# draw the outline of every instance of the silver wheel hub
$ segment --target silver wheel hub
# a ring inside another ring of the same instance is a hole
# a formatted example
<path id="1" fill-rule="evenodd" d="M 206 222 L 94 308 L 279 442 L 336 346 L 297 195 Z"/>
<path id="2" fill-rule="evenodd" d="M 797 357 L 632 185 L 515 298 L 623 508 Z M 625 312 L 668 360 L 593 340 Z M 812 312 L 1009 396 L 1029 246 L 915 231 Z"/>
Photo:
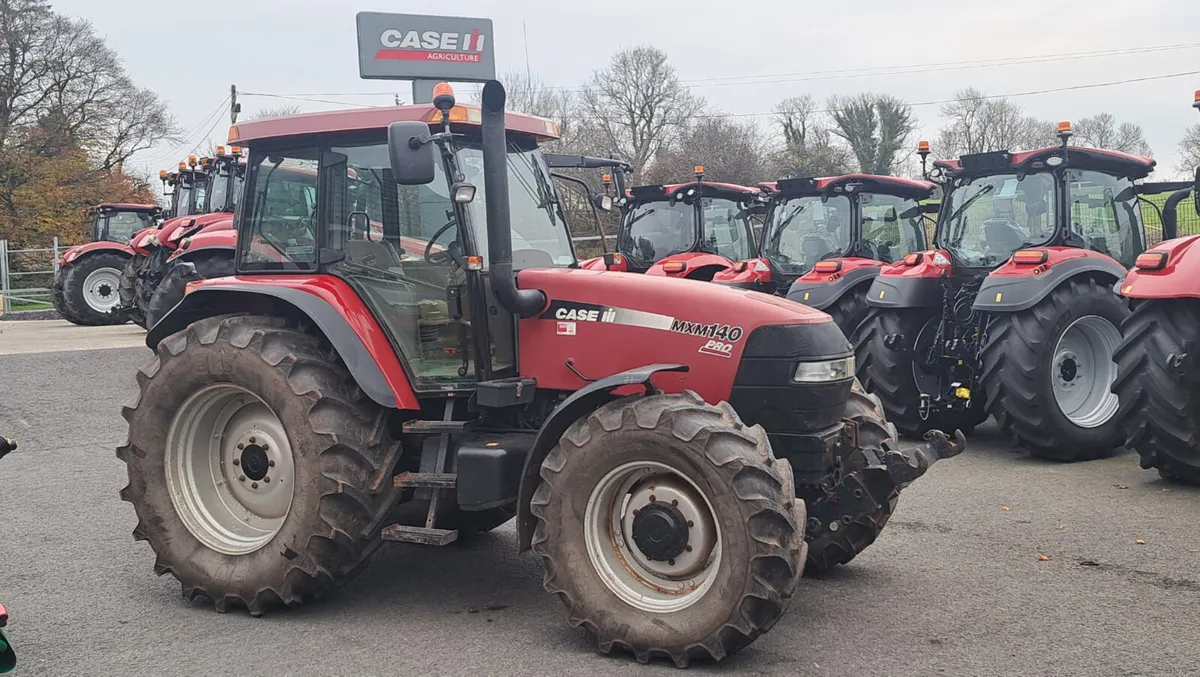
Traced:
<path id="1" fill-rule="evenodd" d="M 721 558 L 720 533 L 710 501 L 693 482 L 669 466 L 656 462 L 640 461 L 624 464 L 612 470 L 594 487 L 586 507 L 584 525 L 589 560 L 609 589 L 623 601 L 638 609 L 658 613 L 678 611 L 695 603 L 712 587 Z"/>
<path id="2" fill-rule="evenodd" d="M 290 510 L 293 496 L 294 462 L 289 439 L 280 420 L 263 401 L 249 391 L 233 384 L 214 384 L 193 394 L 178 410 L 168 433 L 166 460 L 167 485 L 175 509 L 191 533 L 206 546 L 223 554 L 238 555 L 253 552 L 267 544 L 280 530 Z"/>
<path id="3" fill-rule="evenodd" d="M 121 271 L 110 268 L 99 268 L 88 275 L 85 279 L 83 286 L 83 297 L 88 306 L 93 310 L 105 314 L 119 302 L 119 290 Z"/>
<path id="4" fill-rule="evenodd" d="M 1117 374 L 1113 356 L 1120 341 L 1120 333 L 1116 326 L 1102 317 L 1090 315 L 1075 320 L 1067 327 L 1055 347 L 1050 375 L 1056 405 L 1073 424 L 1083 428 L 1093 428 L 1104 424 L 1117 412 L 1118 397 L 1110 391 Z"/>

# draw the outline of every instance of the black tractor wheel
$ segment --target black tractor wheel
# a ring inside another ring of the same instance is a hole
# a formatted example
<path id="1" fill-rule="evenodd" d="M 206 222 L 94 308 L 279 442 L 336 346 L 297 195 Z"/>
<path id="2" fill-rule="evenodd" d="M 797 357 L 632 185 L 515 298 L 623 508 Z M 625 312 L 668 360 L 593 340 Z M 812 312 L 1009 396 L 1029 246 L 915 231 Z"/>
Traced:
<path id="1" fill-rule="evenodd" d="M 72 319 L 66 306 L 65 299 L 64 285 L 67 269 L 59 268 L 54 274 L 51 285 L 51 299 L 53 307 L 62 318 L 75 323 Z"/>
<path id="2" fill-rule="evenodd" d="M 119 303 L 119 291 L 121 273 L 128 257 L 109 251 L 100 251 L 84 255 L 68 268 L 63 278 L 63 302 L 67 312 L 65 317 L 73 323 L 88 326 L 110 325 L 123 323 L 126 319 L 111 312 Z"/>
<path id="3" fill-rule="evenodd" d="M 1133 301 L 1133 312 L 1122 326 L 1122 341 L 1117 351 L 1117 378 L 1113 389 L 1120 401 L 1118 416 L 1126 446 L 1139 452 L 1142 468 L 1157 469 L 1164 479 L 1200 486 L 1200 395 L 1195 364 L 1197 341 L 1200 337 L 1200 303 L 1192 299 Z M 1186 354 L 1179 365 L 1172 364 Z"/>
<path id="4" fill-rule="evenodd" d="M 866 294 L 869 284 L 861 284 L 841 296 L 835 303 L 823 310 L 830 315 L 834 321 L 847 337 L 851 337 L 866 317 L 870 309 L 866 302 Z"/>
<path id="5" fill-rule="evenodd" d="M 186 284 L 191 281 L 235 275 L 235 263 L 232 251 L 220 251 L 204 254 L 200 254 L 189 260 L 194 268 L 194 274 L 181 274 L 183 269 L 179 267 L 183 260 L 171 263 L 170 268 L 154 292 L 145 313 L 146 327 L 152 327 L 182 300 L 186 292 Z"/>
<path id="6" fill-rule="evenodd" d="M 136 254 L 126 262 L 122 270 L 118 292 L 120 306 L 130 321 L 143 328 L 147 327 L 145 316 L 141 309 L 137 295 L 138 272 L 146 259 L 146 255 Z"/>
<path id="7" fill-rule="evenodd" d="M 207 598 L 222 612 L 240 604 L 257 616 L 273 605 L 295 605 L 323 594 L 347 581 L 379 544 L 379 518 L 387 509 L 390 439 L 384 410 L 364 396 L 332 349 L 319 338 L 294 328 L 281 318 L 241 315 L 203 319 L 160 342 L 155 360 L 138 373 L 139 395 L 122 412 L 129 424 L 129 442 L 116 453 L 127 465 L 129 483 L 120 496 L 134 506 L 138 519 L 134 539 L 148 541 L 156 555 L 155 572 L 176 576 L 187 599 Z"/>
<path id="8" fill-rule="evenodd" d="M 1090 278 L 1074 278 L 1062 284 L 1032 308 L 1019 312 L 992 315 L 982 350 L 982 380 L 988 406 L 1004 430 L 1035 455 L 1052 460 L 1066 462 L 1094 459 L 1109 454 L 1123 443 L 1117 423 L 1118 396 L 1110 391 L 1118 372 L 1113 358 L 1121 339 L 1120 326 L 1129 313 L 1126 303 L 1108 287 Z"/>
<path id="9" fill-rule="evenodd" d="M 875 541 L 895 510 L 900 494 L 900 486 L 895 486 L 886 503 L 872 513 L 859 516 L 848 524 L 844 524 L 836 531 L 822 529 L 819 537 L 810 539 L 805 574 L 820 575 L 840 564 L 848 563 Z M 882 405 L 878 397 L 866 393 L 856 379 L 843 417 L 857 425 L 858 446 L 853 457 L 844 460 L 845 469 L 853 471 L 868 466 L 871 462 L 866 455 L 870 454 L 878 458 L 883 456 L 882 450 L 890 449 L 897 443 L 895 426 L 887 422 Z M 801 487 L 798 494 L 807 501 L 815 502 L 823 497 L 823 487 Z"/>
<path id="10" fill-rule="evenodd" d="M 572 425 L 545 459 L 531 507 L 536 523 L 532 546 L 546 565 L 545 587 L 567 606 L 570 625 L 591 630 L 602 652 L 618 649 L 632 652 L 641 663 L 662 656 L 682 667 L 697 659 L 720 659 L 749 644 L 774 624 L 785 611 L 802 572 L 804 505 L 795 500 L 789 465 L 774 458 L 763 429 L 745 426 L 726 402 L 713 407 L 691 392 L 620 399 L 608 404 Z"/>
<path id="11" fill-rule="evenodd" d="M 937 376 L 924 370 L 916 360 L 917 351 L 932 339 L 938 317 L 933 309 L 894 309 L 871 308 L 852 338 L 856 353 L 857 376 L 865 390 L 878 397 L 887 416 L 900 434 L 913 439 L 921 439 L 930 429 L 951 433 L 958 429 L 968 436 L 988 417 L 978 397 L 973 400 L 969 411 L 936 411 L 923 418 L 920 411 L 921 394 L 937 396 L 940 386 Z M 905 345 L 893 347 L 885 346 L 885 336 L 904 335 Z"/>

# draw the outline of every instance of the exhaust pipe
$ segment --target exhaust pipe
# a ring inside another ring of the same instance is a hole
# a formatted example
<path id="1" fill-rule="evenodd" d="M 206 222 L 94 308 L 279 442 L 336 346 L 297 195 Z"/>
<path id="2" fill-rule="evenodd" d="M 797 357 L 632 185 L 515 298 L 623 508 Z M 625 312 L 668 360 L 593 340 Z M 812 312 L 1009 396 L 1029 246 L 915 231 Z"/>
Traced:
<path id="1" fill-rule="evenodd" d="M 1178 235 L 1178 216 L 1177 211 L 1179 203 L 1191 195 L 1193 188 L 1188 188 L 1172 193 L 1165 202 L 1162 211 L 1162 220 L 1163 240 L 1175 239 Z"/>
<path id="2" fill-rule="evenodd" d="M 484 85 L 481 100 L 482 154 L 483 158 L 490 279 L 493 292 L 504 307 L 520 318 L 529 318 L 542 311 L 546 304 L 546 297 L 540 290 L 518 290 L 512 266 L 512 246 L 507 165 L 507 144 L 505 122 L 506 93 L 501 83 L 492 79 Z"/>

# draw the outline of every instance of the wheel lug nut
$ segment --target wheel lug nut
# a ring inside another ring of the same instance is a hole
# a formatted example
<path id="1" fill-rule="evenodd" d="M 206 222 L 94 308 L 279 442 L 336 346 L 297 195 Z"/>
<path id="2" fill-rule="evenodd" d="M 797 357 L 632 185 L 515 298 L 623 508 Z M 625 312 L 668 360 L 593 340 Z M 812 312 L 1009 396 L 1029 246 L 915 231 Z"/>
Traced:
<path id="1" fill-rule="evenodd" d="M 240 476 L 239 477 L 239 481 L 244 482 L 246 479 L 247 478 L 243 475 L 242 475 Z"/>
<path id="2" fill-rule="evenodd" d="M 668 563 L 670 566 L 674 566 L 675 565 L 675 561 L 674 559 L 670 559 L 669 558 Z"/>
<path id="3" fill-rule="evenodd" d="M 656 502 L 656 496 L 652 494 L 652 495 L 649 496 L 649 500 L 651 503 Z"/>
<path id="4" fill-rule="evenodd" d="M 265 476 L 264 478 L 264 482 L 268 484 L 271 480 L 269 476 Z"/>
<path id="5" fill-rule="evenodd" d="M 237 445 L 237 449 L 242 450 L 245 448 L 245 444 L 243 443 L 238 443 Z"/>
<path id="6" fill-rule="evenodd" d="M 694 526 L 694 522 L 692 520 L 688 520 L 687 522 L 687 526 L 690 528 Z"/>
<path id="7" fill-rule="evenodd" d="M 261 446 L 261 447 L 264 451 L 269 450 L 269 446 L 265 441 Z"/>
<path id="8" fill-rule="evenodd" d="M 233 465 L 238 466 L 240 465 L 240 459 L 236 458 L 232 460 Z"/>
<path id="9" fill-rule="evenodd" d="M 257 489 L 258 487 L 258 483 L 256 482 L 252 482 L 251 487 L 253 489 Z"/>
<path id="10" fill-rule="evenodd" d="M 256 443 L 256 437 L 252 437 L 254 436 L 250 437 L 249 437 L 248 441 L 252 444 Z"/>
<path id="11" fill-rule="evenodd" d="M 269 460 L 268 465 L 270 467 L 275 467 L 275 461 L 273 460 Z"/>
<path id="12" fill-rule="evenodd" d="M 672 506 L 678 506 L 678 502 L 679 503 L 677 499 L 673 499 L 671 502 Z"/>
<path id="13" fill-rule="evenodd" d="M 685 546 L 685 551 L 687 552 L 691 552 L 692 550 L 692 546 L 688 545 Z"/>

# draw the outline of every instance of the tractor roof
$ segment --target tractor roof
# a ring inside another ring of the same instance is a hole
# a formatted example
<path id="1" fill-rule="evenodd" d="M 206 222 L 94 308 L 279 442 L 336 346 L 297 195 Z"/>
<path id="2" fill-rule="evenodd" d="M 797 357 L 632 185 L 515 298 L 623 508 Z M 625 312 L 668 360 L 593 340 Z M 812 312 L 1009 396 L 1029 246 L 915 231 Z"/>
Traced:
<path id="1" fill-rule="evenodd" d="M 430 103 L 392 107 L 385 107 L 321 112 L 239 122 L 229 129 L 229 142 L 244 143 L 272 138 L 352 131 L 383 130 L 395 121 L 419 121 L 440 123 L 442 113 Z M 507 130 L 531 134 L 541 140 L 551 140 L 559 137 L 557 124 L 549 120 L 520 113 L 508 112 L 506 116 Z M 451 124 L 479 127 L 481 118 L 479 106 L 457 105 L 451 111 Z"/>
<path id="2" fill-rule="evenodd" d="M 727 183 L 703 181 L 699 182 L 693 182 L 665 185 L 655 185 L 637 186 L 629 189 L 629 195 L 636 201 L 642 202 L 662 200 L 669 197 L 682 198 L 680 191 L 689 188 L 693 188 L 700 184 L 702 196 L 722 198 L 738 201 L 751 199 L 761 194 L 761 189 L 756 187 L 748 187 Z"/>
<path id="3" fill-rule="evenodd" d="M 1041 169 L 1048 157 L 1062 156 L 1063 150 L 1060 145 L 1034 150 L 1014 153 L 999 151 L 961 156 L 960 160 L 940 160 L 933 162 L 934 166 L 946 170 L 950 175 L 969 174 L 977 175 L 992 174 L 1007 170 L 1026 168 Z M 1102 171 L 1135 179 L 1147 177 L 1157 164 L 1154 159 L 1109 150 L 1072 146 L 1068 146 L 1066 167 Z M 1037 167 L 1032 166 L 1038 163 L 1043 163 Z"/>
<path id="4" fill-rule="evenodd" d="M 126 203 L 101 203 L 88 207 L 89 210 L 116 211 L 143 211 L 147 212 L 156 211 L 161 209 L 158 205 Z"/>
<path id="5" fill-rule="evenodd" d="M 779 194 L 784 197 L 816 196 L 842 192 L 848 184 L 854 184 L 858 192 L 892 195 L 917 199 L 925 199 L 931 196 L 935 188 L 934 183 L 897 177 L 857 173 L 829 177 L 784 179 L 759 184 L 765 191 Z"/>

